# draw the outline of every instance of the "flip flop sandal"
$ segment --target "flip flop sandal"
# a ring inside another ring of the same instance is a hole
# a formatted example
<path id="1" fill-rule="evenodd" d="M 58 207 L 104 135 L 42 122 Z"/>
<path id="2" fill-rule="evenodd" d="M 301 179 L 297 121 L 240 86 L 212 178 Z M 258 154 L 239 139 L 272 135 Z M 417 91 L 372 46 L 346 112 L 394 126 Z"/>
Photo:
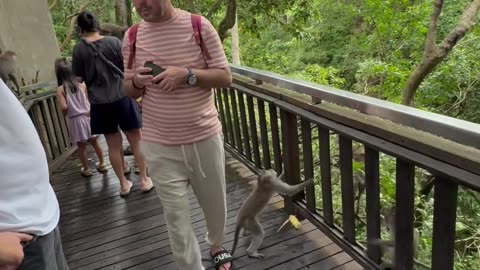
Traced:
<path id="1" fill-rule="evenodd" d="M 151 191 L 154 187 L 154 185 L 151 179 L 150 178 L 146 178 L 149 180 L 149 184 L 146 186 L 140 188 L 141 191 L 145 193 Z"/>
<path id="2" fill-rule="evenodd" d="M 226 263 L 230 262 L 230 266 L 229 269 L 232 270 L 233 268 L 233 258 L 231 254 L 226 250 L 225 250 L 222 246 L 223 250 L 219 251 L 212 255 L 213 254 L 210 254 L 213 261 L 215 265 L 215 269 L 218 270 L 219 270 L 221 266 L 225 265 Z"/>
<path id="3" fill-rule="evenodd" d="M 101 173 L 107 172 L 108 170 L 105 164 L 99 165 L 101 164 L 97 162 L 96 165 L 97 172 L 98 170 Z"/>
<path id="4" fill-rule="evenodd" d="M 91 177 L 93 175 L 89 169 L 85 170 L 82 166 L 81 171 L 81 175 L 85 177 Z"/>
<path id="5" fill-rule="evenodd" d="M 131 190 L 133 186 L 133 183 L 131 181 L 127 181 L 129 186 L 128 190 L 126 191 L 121 191 L 120 189 L 120 195 L 121 197 L 129 195 Z"/>

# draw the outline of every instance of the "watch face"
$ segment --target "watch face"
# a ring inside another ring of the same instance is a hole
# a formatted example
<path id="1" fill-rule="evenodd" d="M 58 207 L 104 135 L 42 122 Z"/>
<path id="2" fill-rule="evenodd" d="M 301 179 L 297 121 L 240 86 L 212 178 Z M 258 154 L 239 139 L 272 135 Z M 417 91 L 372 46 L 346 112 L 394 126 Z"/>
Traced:
<path id="1" fill-rule="evenodd" d="M 195 75 L 191 75 L 190 77 L 189 75 L 188 82 L 191 86 L 192 85 L 196 83 L 197 79 Z"/>

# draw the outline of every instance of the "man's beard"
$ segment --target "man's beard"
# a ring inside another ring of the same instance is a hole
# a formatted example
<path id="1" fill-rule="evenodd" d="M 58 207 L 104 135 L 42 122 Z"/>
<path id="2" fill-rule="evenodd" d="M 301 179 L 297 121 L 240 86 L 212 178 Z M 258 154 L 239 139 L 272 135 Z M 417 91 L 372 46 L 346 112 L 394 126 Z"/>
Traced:
<path id="1" fill-rule="evenodd" d="M 160 12 L 158 13 L 153 12 L 152 8 L 146 7 L 141 7 L 140 11 L 141 10 L 145 9 L 146 10 L 147 14 L 143 19 L 146 21 L 156 21 L 162 18 L 166 13 L 168 8 L 167 5 L 166 1 L 161 1 L 160 6 Z"/>

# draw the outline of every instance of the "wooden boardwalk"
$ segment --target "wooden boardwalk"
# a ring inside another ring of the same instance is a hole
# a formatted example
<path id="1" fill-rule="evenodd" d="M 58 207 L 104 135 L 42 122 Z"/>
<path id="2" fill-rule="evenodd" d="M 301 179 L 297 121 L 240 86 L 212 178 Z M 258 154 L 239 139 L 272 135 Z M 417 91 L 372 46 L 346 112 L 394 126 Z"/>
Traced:
<path id="1" fill-rule="evenodd" d="M 151 269 L 176 270 L 173 256 L 170 249 L 166 227 L 163 217 L 161 205 L 154 190 L 147 194 L 141 194 L 135 186 L 128 198 L 122 198 L 118 195 L 119 185 L 112 169 L 104 175 L 95 171 L 94 176 L 88 179 L 79 175 L 80 163 L 75 154 L 68 159 L 61 169 L 52 174 L 52 184 L 58 197 L 61 209 L 61 217 L 60 228 L 63 239 L 63 247 L 71 269 L 91 270 L 96 269 L 108 270 L 115 269 Z M 288 216 L 283 209 L 283 199 L 279 196 L 275 196 L 261 217 L 266 236 L 260 250 L 267 256 L 263 261 L 246 257 L 247 237 L 241 237 L 235 256 L 234 269 L 249 269 L 253 270 L 270 269 L 282 270 L 305 269 L 350 269 L 363 269 L 327 237 L 307 221 L 303 221 L 303 226 L 298 231 L 289 227 L 278 233 L 276 231 Z M 236 212 L 251 189 L 249 181 L 256 178 L 243 164 L 227 156 L 227 190 L 228 216 L 225 243 L 227 250 L 232 248 Z M 208 247 L 204 240 L 206 228 L 202 212 L 192 192 L 190 192 L 192 222 L 203 253 L 203 257 L 208 257 Z M 133 171 L 132 161 L 132 173 L 128 176 L 135 183 L 136 177 Z M 206 261 L 206 269 L 214 269 L 213 264 Z"/>

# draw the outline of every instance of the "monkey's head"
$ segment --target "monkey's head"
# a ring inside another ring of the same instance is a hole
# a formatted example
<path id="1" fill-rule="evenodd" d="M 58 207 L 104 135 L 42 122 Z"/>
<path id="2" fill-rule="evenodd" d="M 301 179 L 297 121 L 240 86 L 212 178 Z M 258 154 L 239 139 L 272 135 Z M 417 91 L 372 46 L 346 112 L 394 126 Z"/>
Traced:
<path id="1" fill-rule="evenodd" d="M 385 223 L 386 226 L 389 231 L 393 229 L 394 231 L 395 221 L 396 212 L 396 208 L 395 206 L 392 206 L 384 208 L 381 210 L 381 214 L 383 215 Z"/>
<path id="2" fill-rule="evenodd" d="M 6 52 L 2 54 L 2 56 L 3 58 L 11 61 L 16 61 L 17 59 L 17 53 L 16 53 L 13 51 L 4 51 Z"/>
<path id="3" fill-rule="evenodd" d="M 2 55 L 8 57 L 11 59 L 15 60 L 17 55 L 14 51 L 8 50 Z"/>
<path id="4" fill-rule="evenodd" d="M 279 181 L 279 179 L 283 177 L 283 175 L 282 173 L 279 177 L 276 171 L 272 169 L 267 169 L 269 170 L 262 169 L 258 176 L 258 184 L 265 187 L 273 186 L 274 184 L 274 182 Z"/>

